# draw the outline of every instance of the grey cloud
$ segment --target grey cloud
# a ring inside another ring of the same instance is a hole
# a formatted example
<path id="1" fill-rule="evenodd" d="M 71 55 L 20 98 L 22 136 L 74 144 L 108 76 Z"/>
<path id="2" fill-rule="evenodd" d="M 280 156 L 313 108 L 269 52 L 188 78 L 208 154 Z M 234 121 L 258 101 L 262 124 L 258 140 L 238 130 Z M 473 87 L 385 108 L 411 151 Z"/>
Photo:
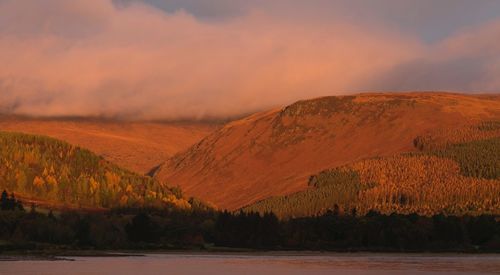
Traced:
<path id="1" fill-rule="evenodd" d="M 252 4 L 251 1 L 233 0 L 212 0 L 208 1 L 192 0 L 113 0 L 114 3 L 119 6 L 126 6 L 135 3 L 142 2 L 163 10 L 169 13 L 174 13 L 183 10 L 201 19 L 214 20 L 220 20 L 245 15 Z"/>
<path id="2" fill-rule="evenodd" d="M 265 0 L 113 0 L 119 4 L 123 4 L 135 2 L 141 2 L 146 3 L 169 12 L 174 12 L 182 9 L 201 19 L 218 20 L 242 16 L 251 11 L 257 10 L 271 14 L 276 17 L 287 18 L 294 20 L 318 20 L 328 22 L 335 18 L 340 18 L 353 24 L 360 22 L 376 24 L 383 24 L 390 28 L 399 29 L 404 32 L 414 33 L 429 42 L 434 42 L 444 38 L 465 27 L 477 25 L 500 17 L 500 1 L 494 0 L 417 0 L 311 0 L 307 1 L 299 0 L 275 0 L 271 1 Z"/>
<path id="3" fill-rule="evenodd" d="M 396 66 L 392 69 L 377 76 L 373 83 L 369 84 L 373 90 L 390 91 L 407 91 L 411 90 L 428 91 L 433 90 L 456 91 L 498 91 L 498 89 L 487 88 L 480 83 L 487 81 L 485 76 L 488 70 L 487 66 L 488 60 L 485 58 L 467 58 L 457 57 L 455 59 L 444 61 L 435 61 L 424 58 L 401 64 Z"/>

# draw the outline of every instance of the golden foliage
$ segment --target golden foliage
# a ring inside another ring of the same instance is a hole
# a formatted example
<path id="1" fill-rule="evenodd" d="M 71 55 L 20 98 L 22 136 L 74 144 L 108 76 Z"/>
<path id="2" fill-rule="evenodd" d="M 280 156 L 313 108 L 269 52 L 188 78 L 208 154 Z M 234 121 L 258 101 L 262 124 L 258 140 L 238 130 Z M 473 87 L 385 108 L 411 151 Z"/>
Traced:
<path id="1" fill-rule="evenodd" d="M 182 209 L 188 210 L 191 209 L 191 204 L 186 200 L 182 198 L 178 199 L 175 195 L 169 194 L 163 198 L 163 201 L 168 204 L 170 204 L 177 208 Z"/>
<path id="2" fill-rule="evenodd" d="M 71 204 L 100 207 L 131 206 L 161 206 L 162 198 L 167 195 L 173 195 L 173 190 L 164 184 L 149 177 L 142 176 L 118 167 L 87 150 L 47 137 L 13 133 L 0 132 L 0 188 L 11 190 L 25 197 L 32 197 Z M 183 202 L 176 202 L 176 204 L 185 207 Z"/>
<path id="3" fill-rule="evenodd" d="M 427 134 L 416 137 L 413 144 L 420 150 L 436 150 L 445 148 L 453 144 L 465 143 L 470 141 L 483 140 L 498 137 L 500 137 L 500 121 L 484 121 L 480 123 L 471 123 L 467 126 L 455 128 L 443 128 Z"/>
<path id="4" fill-rule="evenodd" d="M 99 182 L 97 182 L 92 176 L 89 181 L 90 188 L 90 192 L 93 194 L 97 191 L 100 185 Z"/>
<path id="5" fill-rule="evenodd" d="M 355 171 L 359 173 L 362 184 L 376 183 L 375 187 L 360 192 L 357 204 L 360 212 L 366 212 L 372 208 L 384 213 L 416 213 L 424 215 L 430 215 L 438 213 L 456 214 L 461 213 L 468 213 L 472 214 L 487 213 L 500 214 L 500 181 L 467 177 L 460 174 L 460 169 L 457 163 L 451 160 L 432 156 L 398 156 L 388 158 L 367 160 L 356 163 L 350 166 Z"/>
<path id="6" fill-rule="evenodd" d="M 36 187 L 42 188 L 45 183 L 44 179 L 42 177 L 36 176 L 33 181 L 33 185 Z"/>
<path id="7" fill-rule="evenodd" d="M 109 189 L 115 189 L 119 188 L 120 178 L 120 176 L 110 171 L 106 171 L 105 173 L 106 183 Z"/>
<path id="8" fill-rule="evenodd" d="M 57 185 L 58 184 L 56 178 L 54 176 L 48 175 L 45 178 L 47 183 L 53 186 Z"/>
<path id="9" fill-rule="evenodd" d="M 392 213 L 430 215 L 441 213 L 456 215 L 500 214 L 500 121 L 487 121 L 477 124 L 472 124 L 466 127 L 440 130 L 435 133 L 417 137 L 413 143 L 422 152 L 402 154 L 390 157 L 366 159 L 344 166 L 324 171 L 312 177 L 310 182 L 314 188 L 290 195 L 270 198 L 244 208 L 248 211 L 268 212 L 272 211 L 281 217 L 317 215 L 338 207 L 348 210 L 354 208 L 362 215 L 373 209 L 388 214 Z"/>
<path id="10" fill-rule="evenodd" d="M 119 203 L 121 207 L 122 206 L 127 206 L 128 204 L 128 199 L 129 199 L 127 195 L 123 195 L 120 199 Z"/>

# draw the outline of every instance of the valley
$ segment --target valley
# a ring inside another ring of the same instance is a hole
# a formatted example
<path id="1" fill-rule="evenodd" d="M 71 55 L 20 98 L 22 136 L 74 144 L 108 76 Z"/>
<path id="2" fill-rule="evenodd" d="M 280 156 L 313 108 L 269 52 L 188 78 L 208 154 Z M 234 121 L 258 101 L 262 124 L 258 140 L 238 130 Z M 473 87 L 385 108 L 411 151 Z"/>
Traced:
<path id="1" fill-rule="evenodd" d="M 62 140 L 81 147 L 87 148 L 108 160 L 126 168 L 141 174 L 146 174 L 176 153 L 188 148 L 219 127 L 217 123 L 185 122 L 130 122 L 124 121 L 83 118 L 72 119 L 68 118 L 34 118 L 0 115 L 0 131 L 9 131 L 48 136 Z"/>

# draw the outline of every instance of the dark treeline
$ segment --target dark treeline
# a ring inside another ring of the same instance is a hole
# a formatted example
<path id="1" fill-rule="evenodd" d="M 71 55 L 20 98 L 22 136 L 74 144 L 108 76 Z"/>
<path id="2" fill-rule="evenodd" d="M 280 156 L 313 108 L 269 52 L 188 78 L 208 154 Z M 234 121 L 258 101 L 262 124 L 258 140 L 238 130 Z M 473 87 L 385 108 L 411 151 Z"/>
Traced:
<path id="1" fill-rule="evenodd" d="M 55 215 L 51 212 L 44 214 L 37 212 L 32 206 L 32 210 L 12 210 L 0 211 L 0 251 L 10 249 L 40 249 L 44 248 L 75 249 L 198 249 L 243 248 L 263 250 L 320 250 L 343 251 L 461 251 L 500 252 L 500 218 L 486 215 L 461 217 L 438 215 L 431 217 L 398 214 L 384 215 L 371 211 L 366 216 L 356 216 L 355 211 L 341 216 L 337 211 L 331 211 L 320 216 L 285 220 L 280 220 L 273 214 L 215 212 L 199 209 L 184 210 L 128 209 L 115 209 L 105 213 L 90 213 L 64 212 Z"/>
<path id="2" fill-rule="evenodd" d="M 24 208 L 21 202 L 17 200 L 14 194 L 13 193 L 9 196 L 6 190 L 5 190 L 1 193 L 0 200 L 0 210 L 17 210 L 24 211 Z"/>

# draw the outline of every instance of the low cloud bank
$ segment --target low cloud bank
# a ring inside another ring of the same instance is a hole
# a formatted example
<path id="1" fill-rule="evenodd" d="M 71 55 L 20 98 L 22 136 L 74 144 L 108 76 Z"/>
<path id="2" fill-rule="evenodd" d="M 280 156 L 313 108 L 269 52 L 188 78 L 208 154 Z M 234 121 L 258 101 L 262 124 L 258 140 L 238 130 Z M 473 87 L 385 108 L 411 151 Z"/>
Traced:
<path id="1" fill-rule="evenodd" d="M 278 17 L 260 10 L 254 10 L 223 20 L 202 20 L 182 10 L 167 12 L 141 2 L 133 2 L 118 5 L 109 0 L 94 1 L 78 0 L 68 1 L 62 0 L 30 1 L 0 0 L 0 111 L 6 113 L 40 116 L 87 116 L 120 117 L 135 119 L 192 119 L 221 118 L 238 115 L 317 96 L 373 90 L 428 90 L 497 91 L 500 83 L 500 21 L 487 23 L 471 29 L 465 29 L 445 39 L 432 44 L 425 43 L 416 37 L 388 28 L 383 24 L 356 22 L 338 18 L 327 22 Z"/>

